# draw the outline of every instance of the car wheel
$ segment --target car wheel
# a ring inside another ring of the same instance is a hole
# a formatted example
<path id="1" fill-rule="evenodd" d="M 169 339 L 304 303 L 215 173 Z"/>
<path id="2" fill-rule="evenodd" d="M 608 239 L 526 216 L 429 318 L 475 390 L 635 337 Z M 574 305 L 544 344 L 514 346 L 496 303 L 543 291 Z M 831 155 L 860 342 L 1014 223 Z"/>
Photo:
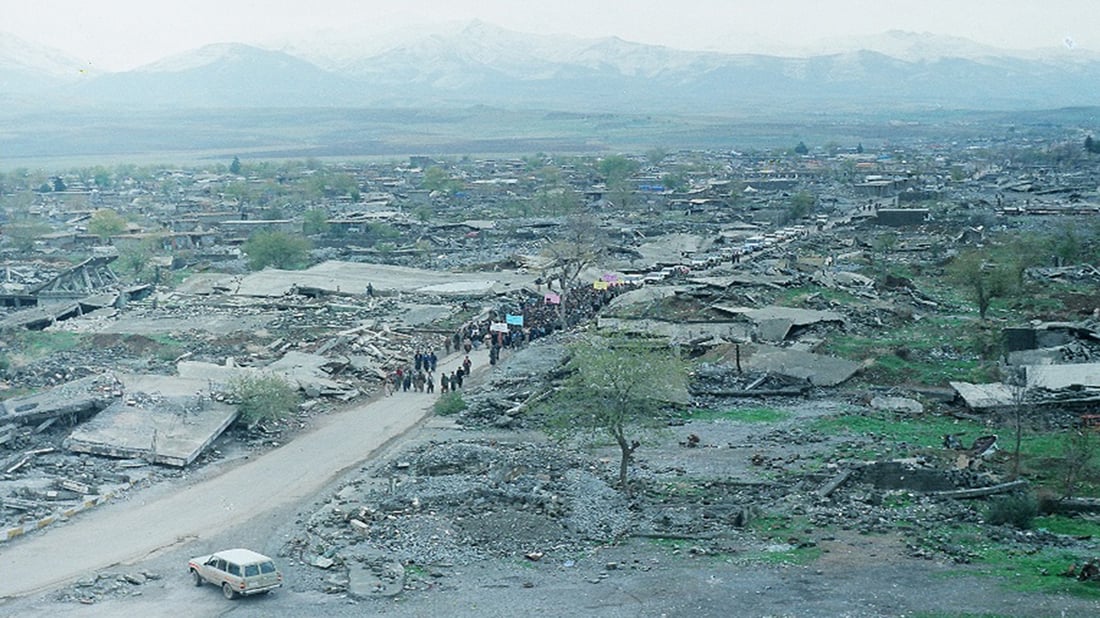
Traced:
<path id="1" fill-rule="evenodd" d="M 236 597 L 236 593 L 230 584 L 227 582 L 223 584 L 222 589 L 224 597 L 231 600 Z"/>
<path id="2" fill-rule="evenodd" d="M 195 586 L 199 587 L 203 585 L 204 581 L 203 579 L 196 570 L 192 569 L 191 572 L 192 579 Z"/>

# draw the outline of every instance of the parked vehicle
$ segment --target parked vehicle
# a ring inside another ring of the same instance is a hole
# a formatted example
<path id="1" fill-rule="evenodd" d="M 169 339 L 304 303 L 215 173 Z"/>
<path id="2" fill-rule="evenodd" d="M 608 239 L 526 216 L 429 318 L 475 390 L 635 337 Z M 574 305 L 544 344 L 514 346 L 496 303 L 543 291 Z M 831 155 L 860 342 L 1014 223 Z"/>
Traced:
<path id="1" fill-rule="evenodd" d="M 188 562 L 188 568 L 195 586 L 201 586 L 205 583 L 211 583 L 221 588 L 224 596 L 228 599 L 233 599 L 239 595 L 243 596 L 269 592 L 282 586 L 282 575 L 271 558 L 247 549 L 235 548 L 193 558 Z"/>

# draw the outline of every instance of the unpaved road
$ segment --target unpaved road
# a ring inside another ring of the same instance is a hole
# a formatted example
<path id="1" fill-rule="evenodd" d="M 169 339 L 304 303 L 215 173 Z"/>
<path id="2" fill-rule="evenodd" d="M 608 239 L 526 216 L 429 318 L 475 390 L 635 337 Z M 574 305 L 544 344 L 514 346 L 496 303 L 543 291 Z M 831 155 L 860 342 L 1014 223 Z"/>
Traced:
<path id="1" fill-rule="evenodd" d="M 203 541 L 248 523 L 266 521 L 271 513 L 300 504 L 316 494 L 341 473 L 367 459 L 374 452 L 420 423 L 427 415 L 437 396 L 411 392 L 378 398 L 366 404 L 319 419 L 319 426 L 289 443 L 217 475 L 176 490 L 152 492 L 159 495 L 115 502 L 78 515 L 74 520 L 50 530 L 0 545 L 0 599 L 38 593 L 115 565 L 132 563 L 166 548 L 183 544 L 205 549 Z M 440 362 L 440 370 L 450 371 L 458 367 L 463 355 L 454 354 Z M 487 366 L 487 351 L 479 350 L 470 355 L 476 367 Z"/>

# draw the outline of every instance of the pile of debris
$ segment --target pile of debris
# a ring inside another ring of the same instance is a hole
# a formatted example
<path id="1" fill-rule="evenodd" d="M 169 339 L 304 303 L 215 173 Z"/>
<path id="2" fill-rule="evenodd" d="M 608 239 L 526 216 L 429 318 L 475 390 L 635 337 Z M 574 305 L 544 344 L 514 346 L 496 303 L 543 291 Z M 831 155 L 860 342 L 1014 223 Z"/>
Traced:
<path id="1" fill-rule="evenodd" d="M 63 588 L 55 594 L 55 600 L 63 602 L 74 602 L 86 605 L 91 605 L 103 600 L 120 597 L 137 595 L 142 593 L 142 587 L 147 584 L 161 579 L 161 574 L 149 571 L 141 571 L 119 572 L 103 571 L 77 581 L 67 588 Z"/>
<path id="2" fill-rule="evenodd" d="M 378 563 L 427 567 L 452 567 L 490 558 L 510 558 L 550 551 L 577 552 L 595 543 L 618 539 L 630 529 L 631 519 L 626 499 L 575 455 L 552 445 L 524 443 L 506 444 L 483 441 L 428 443 L 375 470 L 372 477 L 347 484 L 309 520 L 307 529 L 284 546 L 283 554 L 324 569 L 340 567 L 349 573 L 367 570 L 377 574 Z M 355 583 L 331 577 L 323 586 L 332 592 L 343 592 Z"/>

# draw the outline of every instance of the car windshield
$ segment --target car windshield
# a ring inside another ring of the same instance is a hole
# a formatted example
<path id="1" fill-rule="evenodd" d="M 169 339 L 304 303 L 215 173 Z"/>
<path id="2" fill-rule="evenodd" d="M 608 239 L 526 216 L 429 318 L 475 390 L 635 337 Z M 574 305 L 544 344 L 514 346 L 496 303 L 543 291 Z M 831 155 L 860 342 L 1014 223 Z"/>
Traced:
<path id="1" fill-rule="evenodd" d="M 260 569 L 259 565 L 255 564 L 251 564 L 249 565 L 245 565 L 244 570 L 244 574 L 246 577 L 259 575 Z"/>
<path id="2" fill-rule="evenodd" d="M 266 562 L 260 563 L 259 567 L 261 572 L 265 574 L 274 573 L 276 570 L 275 566 L 273 562 Z"/>

